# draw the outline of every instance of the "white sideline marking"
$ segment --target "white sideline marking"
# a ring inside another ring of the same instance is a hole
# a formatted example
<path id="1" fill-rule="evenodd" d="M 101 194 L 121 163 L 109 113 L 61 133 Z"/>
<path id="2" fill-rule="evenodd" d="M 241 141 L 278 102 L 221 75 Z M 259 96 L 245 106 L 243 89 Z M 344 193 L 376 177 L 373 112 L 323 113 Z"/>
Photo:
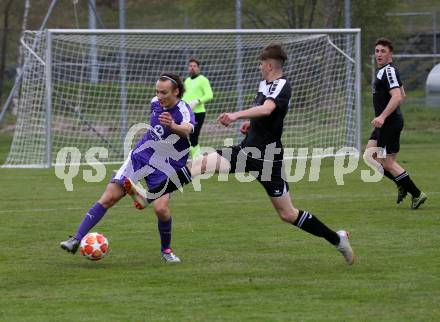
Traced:
<path id="1" fill-rule="evenodd" d="M 80 210 L 87 211 L 86 207 L 65 207 L 63 208 L 34 208 L 16 209 L 4 210 L 0 210 L 0 214 L 2 213 L 21 212 L 51 212 L 63 210 Z M 129 206 L 115 206 L 111 208 L 131 208 L 136 209 L 131 205 Z"/>
<path id="2" fill-rule="evenodd" d="M 360 194 L 356 195 L 350 194 L 348 198 L 343 195 L 308 194 L 306 196 L 296 195 L 291 196 L 294 200 L 307 200 L 340 199 L 349 200 L 353 201 L 362 199 L 372 201 L 382 200 L 382 198 L 377 195 L 372 193 L 370 196 L 375 198 L 365 198 L 368 194 Z M 0 214 L 5 213 L 30 212 L 53 212 L 63 210 L 78 210 L 87 211 L 86 207 L 67 207 L 61 208 L 32 208 L 20 209 L 0 210 Z M 219 198 L 217 199 L 210 198 L 209 200 L 202 201 L 198 201 L 198 205 L 203 205 L 204 203 L 210 205 L 216 201 L 223 202 L 224 200 Z M 244 200 L 238 200 L 234 201 L 228 201 L 229 204 L 242 204 L 247 202 Z M 131 208 L 136 209 L 131 205 L 118 205 L 111 208 Z M 439 191 L 429 191 L 428 196 L 428 201 L 430 196 L 435 195 L 439 195 L 440 193 Z M 385 195 L 385 196 L 395 196 L 395 193 L 389 193 Z M 256 203 L 252 200 L 248 200 L 247 203 Z M 407 198 L 411 198 L 411 196 L 407 196 Z M 380 196 L 384 196 L 383 194 Z"/>

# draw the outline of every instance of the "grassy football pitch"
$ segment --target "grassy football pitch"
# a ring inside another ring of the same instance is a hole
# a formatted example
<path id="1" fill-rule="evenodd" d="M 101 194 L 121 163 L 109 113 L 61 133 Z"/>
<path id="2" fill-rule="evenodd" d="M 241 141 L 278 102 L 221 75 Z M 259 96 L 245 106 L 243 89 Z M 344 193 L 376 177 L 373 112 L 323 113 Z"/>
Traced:
<path id="1" fill-rule="evenodd" d="M 216 177 L 202 182 L 202 192 L 196 192 L 189 186 L 173 195 L 171 205 L 174 221 L 173 248 L 183 262 L 174 266 L 161 263 L 155 216 L 150 209 L 139 211 L 133 208 L 128 198 L 112 209 L 94 230 L 105 234 L 110 243 L 110 255 L 98 262 L 90 262 L 78 254 L 73 256 L 59 249 L 59 242 L 74 233 L 85 213 L 102 192 L 106 183 L 84 183 L 81 174 L 74 181 L 74 192 L 66 192 L 62 181 L 55 177 L 53 169 L 45 170 L 1 169 L 0 246 L 0 321 L 370 321 L 435 321 L 440 319 L 440 182 L 439 110 L 419 110 L 409 108 L 405 115 L 407 120 L 399 160 L 430 198 L 417 212 L 409 209 L 410 197 L 399 207 L 395 206 L 396 189 L 387 178 L 378 183 L 363 183 L 360 178 L 360 169 L 368 169 L 361 160 L 357 171 L 344 177 L 345 185 L 337 187 L 333 174 L 333 159 L 323 161 L 319 182 L 308 182 L 307 175 L 301 182 L 289 184 L 296 207 L 309 210 L 332 228 L 349 230 L 358 261 L 351 267 L 346 265 L 341 255 L 328 243 L 282 222 L 277 218 L 263 189 L 258 183 L 239 183 L 232 176 L 230 182 L 217 182 Z M 3 161 L 7 138 L 0 138 Z M 107 179 L 113 169 L 107 168 Z"/>

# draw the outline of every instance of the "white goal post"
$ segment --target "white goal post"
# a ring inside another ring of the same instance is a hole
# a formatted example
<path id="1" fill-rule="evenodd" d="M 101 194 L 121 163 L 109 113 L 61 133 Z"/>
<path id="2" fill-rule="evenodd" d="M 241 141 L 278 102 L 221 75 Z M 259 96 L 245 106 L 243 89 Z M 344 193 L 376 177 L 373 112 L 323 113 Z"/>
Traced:
<path id="1" fill-rule="evenodd" d="M 109 156 L 102 163 L 122 162 L 124 155 L 124 139 L 130 127 L 137 123 L 148 122 L 150 99 L 155 96 L 155 83 L 161 73 L 171 72 L 187 78 L 187 62 L 191 56 L 201 61 L 201 73 L 209 79 L 214 93 L 214 100 L 206 104 L 207 113 L 199 141 L 202 147 L 222 148 L 225 138 L 232 138 L 235 144 L 243 138 L 236 127 L 225 128 L 214 122 L 220 112 L 250 108 L 261 78 L 258 66 L 258 57 L 263 47 L 272 42 L 281 42 L 289 55 L 284 70 L 292 86 L 292 96 L 283 131 L 283 145 L 288 148 L 334 148 L 333 153 L 344 147 L 360 148 L 361 61 L 359 29 L 239 30 L 73 30 L 50 29 L 43 32 L 26 31 L 21 42 L 24 49 L 26 66 L 20 91 L 17 123 L 10 152 L 3 167 L 49 167 L 54 164 L 59 150 L 65 147 L 77 147 L 83 155 L 92 147 L 105 147 Z"/>

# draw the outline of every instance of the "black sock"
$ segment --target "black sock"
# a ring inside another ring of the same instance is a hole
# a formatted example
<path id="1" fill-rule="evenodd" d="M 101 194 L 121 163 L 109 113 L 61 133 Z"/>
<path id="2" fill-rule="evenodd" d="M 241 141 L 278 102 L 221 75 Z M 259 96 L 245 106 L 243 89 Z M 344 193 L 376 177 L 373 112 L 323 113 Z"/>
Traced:
<path id="1" fill-rule="evenodd" d="M 398 182 L 396 181 L 394 176 L 388 171 L 384 169 L 384 176 L 385 176 L 391 180 L 398 186 L 399 186 Z"/>
<path id="2" fill-rule="evenodd" d="M 383 171 L 383 175 L 395 183 L 397 187 L 401 187 L 400 186 L 399 182 L 397 182 L 395 177 L 390 173 L 392 172 L 390 172 L 383 167 L 382 166 Z"/>
<path id="3" fill-rule="evenodd" d="M 163 222 L 158 218 L 158 228 L 160 236 L 161 242 L 161 251 L 163 251 L 169 248 L 170 248 L 171 242 L 172 221 L 172 218 L 170 217 L 169 221 Z"/>
<path id="4" fill-rule="evenodd" d="M 400 185 L 415 198 L 419 197 L 421 192 L 420 191 L 411 179 L 409 175 L 405 170 L 404 172 L 397 176 L 395 180 L 396 180 L 396 183 Z"/>
<path id="5" fill-rule="evenodd" d="M 319 237 L 325 238 L 329 242 L 334 245 L 338 245 L 340 240 L 339 236 L 334 231 L 330 229 L 324 224 L 316 217 L 309 212 L 300 210 L 297 220 L 292 224 L 309 233 Z"/>
<path id="6" fill-rule="evenodd" d="M 188 184 L 192 180 L 190 171 L 185 165 L 183 168 L 176 170 L 176 174 L 174 176 L 167 179 L 163 181 L 155 187 L 151 189 L 147 192 L 147 199 L 149 203 L 150 203 L 164 195 L 173 192 L 178 189 L 182 186 Z"/>

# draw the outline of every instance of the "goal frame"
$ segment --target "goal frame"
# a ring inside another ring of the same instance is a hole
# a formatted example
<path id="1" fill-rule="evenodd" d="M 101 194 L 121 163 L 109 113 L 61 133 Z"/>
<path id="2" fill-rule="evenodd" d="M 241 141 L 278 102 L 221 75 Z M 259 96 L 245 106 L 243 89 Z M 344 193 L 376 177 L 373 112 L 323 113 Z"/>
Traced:
<path id="1" fill-rule="evenodd" d="M 40 165 L 19 166 L 19 165 L 10 166 L 6 165 L 6 167 L 44 167 L 49 168 L 54 165 L 52 158 L 52 54 L 52 39 L 54 35 L 61 34 L 88 34 L 92 35 L 105 34 L 118 34 L 122 35 L 141 34 L 158 34 L 171 35 L 198 34 L 202 35 L 211 34 L 230 34 L 234 35 L 257 34 L 323 34 L 349 34 L 354 35 L 354 62 L 355 66 L 354 85 L 355 125 L 355 130 L 354 147 L 360 151 L 361 145 L 361 30 L 354 27 L 354 29 L 256 29 L 201 29 L 197 30 L 187 29 L 47 29 L 45 32 L 46 40 L 45 55 L 46 53 L 45 67 L 46 76 L 45 83 L 45 97 L 46 111 L 45 130 L 46 138 L 45 150 L 46 159 L 44 164 Z M 334 47 L 349 59 L 352 59 L 334 45 Z M 239 64 L 238 69 L 237 73 L 241 73 Z M 237 92 L 240 93 L 240 89 L 237 85 Z M 121 107 L 122 112 L 126 107 Z M 120 46 L 124 45 L 120 42 Z M 120 115 L 123 116 L 123 111 Z"/>

